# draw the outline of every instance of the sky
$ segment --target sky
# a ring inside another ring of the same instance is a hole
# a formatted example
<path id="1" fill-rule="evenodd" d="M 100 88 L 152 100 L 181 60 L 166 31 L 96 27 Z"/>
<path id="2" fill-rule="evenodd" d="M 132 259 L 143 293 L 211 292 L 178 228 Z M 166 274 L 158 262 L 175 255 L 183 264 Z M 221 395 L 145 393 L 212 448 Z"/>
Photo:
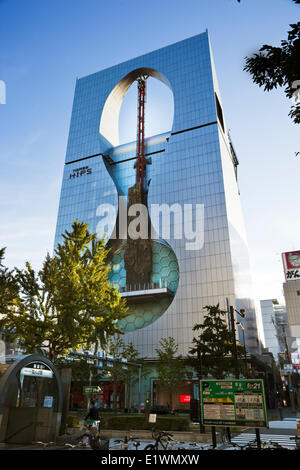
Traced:
<path id="1" fill-rule="evenodd" d="M 210 37 L 222 100 L 224 114 L 240 164 L 238 170 L 242 206 L 248 238 L 250 261 L 256 299 L 278 298 L 283 303 L 282 285 L 284 278 L 281 257 L 282 252 L 300 249 L 299 182 L 300 158 L 294 155 L 300 149 L 299 134 L 300 128 L 287 116 L 292 103 L 280 89 L 267 93 L 252 82 L 251 78 L 243 69 L 245 57 L 255 52 L 264 44 L 279 46 L 281 40 L 286 38 L 289 25 L 299 20 L 299 7 L 290 0 L 233 0 L 123 0 L 0 0 L 0 79 L 6 83 L 6 104 L 0 104 L 0 247 L 7 246 L 5 264 L 11 268 L 15 266 L 22 268 L 28 259 L 35 268 L 39 268 L 47 252 L 52 253 L 63 170 L 76 78 L 90 74 L 208 30 Z M 162 92 L 171 110 L 172 96 L 156 82 L 150 86 L 148 98 L 154 120 L 162 132 L 170 126 L 170 116 L 162 116 L 159 97 Z M 130 129 L 122 124 L 120 131 L 122 141 L 133 140 L 136 132 L 136 95 L 130 90 L 121 110 L 121 120 L 128 106 L 131 114 Z M 155 129 L 149 128 L 147 132 L 154 133 Z M 152 89 L 153 101 L 149 100 Z"/>

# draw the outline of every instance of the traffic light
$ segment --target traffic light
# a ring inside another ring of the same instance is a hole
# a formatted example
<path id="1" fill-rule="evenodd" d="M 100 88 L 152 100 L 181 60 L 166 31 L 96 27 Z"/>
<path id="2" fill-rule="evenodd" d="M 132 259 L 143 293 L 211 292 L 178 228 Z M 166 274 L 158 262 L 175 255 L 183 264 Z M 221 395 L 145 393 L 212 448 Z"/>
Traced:
<path id="1" fill-rule="evenodd" d="M 145 410 L 145 415 L 147 422 L 149 418 L 150 408 L 151 403 L 150 402 L 150 391 L 147 391 L 146 393 Z"/>

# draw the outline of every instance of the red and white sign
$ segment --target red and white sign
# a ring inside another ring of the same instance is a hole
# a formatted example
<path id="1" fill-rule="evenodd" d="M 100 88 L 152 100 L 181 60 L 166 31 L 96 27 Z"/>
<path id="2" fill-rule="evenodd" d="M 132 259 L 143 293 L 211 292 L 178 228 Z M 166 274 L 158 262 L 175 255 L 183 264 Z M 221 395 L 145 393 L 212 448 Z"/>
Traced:
<path id="1" fill-rule="evenodd" d="M 282 254 L 283 263 L 286 281 L 295 281 L 300 280 L 300 251 L 295 251 L 291 252 L 287 252 Z"/>
<path id="2" fill-rule="evenodd" d="M 179 399 L 180 403 L 190 403 L 191 399 L 191 395 L 180 395 Z"/>

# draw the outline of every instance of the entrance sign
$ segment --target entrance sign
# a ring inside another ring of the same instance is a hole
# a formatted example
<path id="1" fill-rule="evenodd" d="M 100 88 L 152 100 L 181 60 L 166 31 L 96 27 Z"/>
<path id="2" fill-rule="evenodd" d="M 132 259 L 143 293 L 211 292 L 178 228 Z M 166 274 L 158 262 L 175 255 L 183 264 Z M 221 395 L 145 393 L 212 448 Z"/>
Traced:
<path id="1" fill-rule="evenodd" d="M 201 404 L 203 425 L 243 426 L 259 428 L 268 427 L 265 396 L 264 391 L 263 380 L 259 379 L 242 379 L 240 380 L 237 379 L 233 380 L 201 380 Z"/>
<path id="2" fill-rule="evenodd" d="M 49 369 L 42 369 L 27 367 L 25 367 L 21 369 L 21 375 L 28 376 L 33 376 L 45 378 L 53 378 L 53 372 Z"/>

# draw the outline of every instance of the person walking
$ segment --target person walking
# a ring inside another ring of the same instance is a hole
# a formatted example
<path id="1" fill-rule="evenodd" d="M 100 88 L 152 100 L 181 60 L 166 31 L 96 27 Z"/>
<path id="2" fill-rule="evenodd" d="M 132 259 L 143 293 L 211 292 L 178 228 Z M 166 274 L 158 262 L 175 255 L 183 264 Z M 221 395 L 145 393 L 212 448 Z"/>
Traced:
<path id="1" fill-rule="evenodd" d="M 85 421 L 89 420 L 98 421 L 98 409 L 96 408 L 94 400 L 91 400 L 89 411 L 86 417 L 85 416 Z"/>

